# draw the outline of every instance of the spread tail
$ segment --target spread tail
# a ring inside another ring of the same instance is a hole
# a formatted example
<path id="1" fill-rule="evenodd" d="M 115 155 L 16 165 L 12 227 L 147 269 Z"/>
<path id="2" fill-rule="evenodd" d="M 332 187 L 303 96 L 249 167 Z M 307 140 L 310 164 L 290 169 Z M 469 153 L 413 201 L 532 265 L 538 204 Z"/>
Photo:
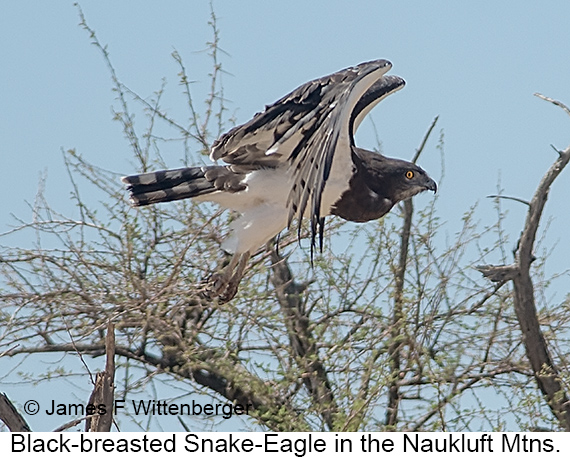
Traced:
<path id="1" fill-rule="evenodd" d="M 165 202 L 193 197 L 213 192 L 217 190 L 213 182 L 206 179 L 206 175 L 209 169 L 219 167 L 191 167 L 171 170 L 165 170 L 124 177 L 120 179 L 127 185 L 127 189 L 130 193 L 130 200 L 133 206 L 142 206 L 161 202 Z"/>

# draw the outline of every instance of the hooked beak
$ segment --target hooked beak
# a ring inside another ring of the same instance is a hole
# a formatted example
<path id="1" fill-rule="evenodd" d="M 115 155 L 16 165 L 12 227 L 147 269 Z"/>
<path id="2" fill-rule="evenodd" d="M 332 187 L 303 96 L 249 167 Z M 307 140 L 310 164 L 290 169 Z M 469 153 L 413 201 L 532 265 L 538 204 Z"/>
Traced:
<path id="1" fill-rule="evenodd" d="M 436 182 L 432 179 L 428 177 L 425 185 L 425 189 L 433 191 L 435 194 L 437 191 L 437 186 Z"/>

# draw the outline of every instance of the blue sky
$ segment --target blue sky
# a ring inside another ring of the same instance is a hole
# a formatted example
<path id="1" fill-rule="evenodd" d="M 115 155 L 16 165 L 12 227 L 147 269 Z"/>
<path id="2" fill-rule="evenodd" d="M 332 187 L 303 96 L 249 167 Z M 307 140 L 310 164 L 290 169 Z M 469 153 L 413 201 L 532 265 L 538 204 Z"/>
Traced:
<path id="1" fill-rule="evenodd" d="M 553 158 L 549 143 L 564 148 L 568 142 L 568 121 L 561 111 L 531 95 L 537 91 L 570 104 L 570 32 L 564 23 L 570 16 L 570 6 L 559 2 L 430 2 L 326 1 L 308 2 L 218 1 L 213 3 L 220 22 L 222 48 L 230 55 L 223 58 L 225 94 L 238 122 L 246 122 L 253 113 L 308 80 L 369 59 L 386 58 L 393 62 L 393 72 L 407 80 L 405 89 L 382 103 L 372 113 L 387 155 L 410 158 L 433 117 L 440 114 L 439 128 L 445 132 L 446 178 L 440 196 L 442 209 L 452 221 L 478 200 L 483 208 L 492 204 L 484 196 L 495 193 L 499 175 L 506 194 L 528 199 L 541 175 Z M 131 172 L 129 149 L 118 124 L 110 119 L 114 102 L 109 73 L 85 31 L 78 26 L 78 13 L 71 2 L 12 2 L 4 6 L 0 22 L 1 46 L 0 90 L 2 143 L 0 157 L 4 175 L 0 184 L 3 195 L 11 195 L 0 214 L 0 229 L 10 222 L 9 212 L 26 217 L 24 200 L 33 201 L 40 173 L 48 170 L 47 196 L 63 210 L 68 208 L 69 187 L 62 164 L 61 149 L 75 148 L 87 159 L 100 166 L 125 174 Z M 88 22 L 108 48 L 121 81 L 143 96 L 150 96 L 166 77 L 171 111 L 182 110 L 182 102 L 176 107 L 178 69 L 170 54 L 175 48 L 181 54 L 191 75 L 198 81 L 194 86 L 197 97 L 206 89 L 208 62 L 203 50 L 210 35 L 208 27 L 209 6 L 207 2 L 114 2 L 100 1 L 81 4 Z M 554 187 L 548 209 L 563 208 L 564 196 L 570 188 L 570 180 L 563 176 Z M 420 163 L 438 179 L 440 157 L 433 150 L 425 153 Z M 364 123 L 358 136 L 359 146 L 373 147 L 375 142 L 370 121 Z M 524 216 L 524 207 L 512 204 L 511 212 L 518 228 Z M 172 147 L 165 159 L 175 167 L 181 155 Z"/>
<path id="2" fill-rule="evenodd" d="M 445 136 L 445 179 L 440 187 L 438 208 L 451 237 L 460 227 L 462 213 L 478 202 L 478 217 L 486 224 L 493 223 L 493 201 L 484 197 L 496 193 L 499 177 L 506 194 L 529 200 L 541 177 L 556 156 L 549 144 L 564 149 L 570 142 L 570 119 L 559 109 L 533 96 L 536 91 L 570 104 L 570 2 L 493 1 L 465 2 L 304 1 L 296 0 L 286 2 L 217 0 L 213 2 L 221 32 L 221 45 L 228 55 L 223 57 L 225 95 L 238 122 L 245 122 L 256 112 L 305 81 L 370 59 L 387 58 L 393 62 L 392 72 L 407 80 L 406 88 L 384 101 L 372 113 L 386 155 L 410 159 L 433 118 L 439 114 L 438 132 L 442 128 Z M 116 104 L 108 70 L 86 32 L 78 26 L 78 12 L 71 2 L 5 1 L 0 18 L 0 136 L 0 188 L 3 198 L 0 214 L 0 233 L 14 223 L 10 213 L 29 221 L 32 213 L 26 203 L 34 200 L 40 174 L 47 171 L 46 196 L 56 209 L 71 216 L 75 212 L 60 150 L 74 148 L 92 163 L 122 174 L 132 173 L 130 149 L 118 123 L 112 120 L 112 106 Z M 210 38 L 208 1 L 181 2 L 115 1 L 80 2 L 88 22 L 108 48 L 121 81 L 145 98 L 152 95 L 166 77 L 167 85 L 166 109 L 177 115 L 184 112 L 177 80 L 178 67 L 170 55 L 175 48 L 182 56 L 194 84 L 197 100 L 207 89 L 208 58 L 202 51 Z M 554 185 L 548 201 L 544 220 L 552 219 L 546 242 L 557 247 L 548 266 L 550 272 L 568 270 L 570 172 L 565 171 Z M 502 203 L 510 211 L 506 224 L 514 243 L 524 222 L 525 206 L 515 202 Z M 434 135 L 419 163 L 438 181 L 442 172 Z M 371 122 L 364 121 L 357 137 L 360 147 L 376 146 Z M 169 165 L 178 166 L 183 153 L 171 145 L 163 154 Z M 415 199 L 420 206 L 433 198 L 430 193 Z"/>

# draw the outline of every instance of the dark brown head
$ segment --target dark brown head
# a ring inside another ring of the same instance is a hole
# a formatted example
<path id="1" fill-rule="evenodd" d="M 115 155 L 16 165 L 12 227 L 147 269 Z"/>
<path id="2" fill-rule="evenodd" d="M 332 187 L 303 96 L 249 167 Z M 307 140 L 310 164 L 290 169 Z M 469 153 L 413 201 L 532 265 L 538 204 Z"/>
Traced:
<path id="1" fill-rule="evenodd" d="M 436 193 L 437 185 L 433 179 L 431 179 L 423 169 L 415 164 L 404 160 L 386 157 L 380 154 L 362 149 L 356 149 L 355 154 L 356 158 L 355 162 L 360 173 L 367 186 L 374 192 L 384 198 L 390 199 L 393 205 L 426 190 L 430 190 Z"/>
<path id="2" fill-rule="evenodd" d="M 349 183 L 349 187 L 331 209 L 331 213 L 353 222 L 364 222 L 380 218 L 390 211 L 394 205 L 419 193 L 426 190 L 437 191 L 437 185 L 426 173 L 423 169 L 413 163 L 398 159 L 389 158 L 373 152 L 357 148 L 353 148 L 353 161 L 357 169 Z"/>

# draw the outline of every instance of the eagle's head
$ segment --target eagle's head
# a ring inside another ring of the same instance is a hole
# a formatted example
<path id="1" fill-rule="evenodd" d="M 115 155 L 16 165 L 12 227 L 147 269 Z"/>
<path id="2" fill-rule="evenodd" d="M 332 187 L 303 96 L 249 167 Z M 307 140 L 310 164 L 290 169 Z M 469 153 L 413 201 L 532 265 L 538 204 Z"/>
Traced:
<path id="1" fill-rule="evenodd" d="M 428 190 L 436 192 L 438 186 L 433 179 L 429 177 L 423 169 L 414 163 L 399 159 L 387 157 L 377 153 L 363 149 L 355 148 L 355 153 L 353 159 L 362 178 L 370 189 L 381 197 L 389 199 L 393 205 L 399 202 L 407 199 L 423 191 Z"/>
<path id="2" fill-rule="evenodd" d="M 341 196 L 331 209 L 331 213 L 350 221 L 359 222 L 364 222 L 380 218 L 390 211 L 396 204 L 426 190 L 437 191 L 437 185 L 422 168 L 413 163 L 404 160 L 386 157 L 372 151 L 354 147 L 352 157 L 355 168 L 347 190 Z"/>
<path id="3" fill-rule="evenodd" d="M 381 192 L 395 203 L 406 200 L 423 191 L 430 190 L 435 193 L 437 190 L 437 184 L 422 168 L 413 163 L 398 159 L 386 158 L 382 170 L 382 179 L 380 183 Z"/>

